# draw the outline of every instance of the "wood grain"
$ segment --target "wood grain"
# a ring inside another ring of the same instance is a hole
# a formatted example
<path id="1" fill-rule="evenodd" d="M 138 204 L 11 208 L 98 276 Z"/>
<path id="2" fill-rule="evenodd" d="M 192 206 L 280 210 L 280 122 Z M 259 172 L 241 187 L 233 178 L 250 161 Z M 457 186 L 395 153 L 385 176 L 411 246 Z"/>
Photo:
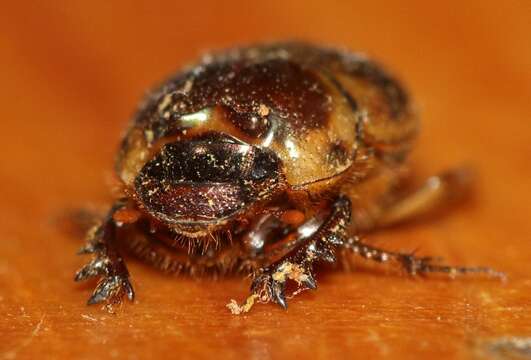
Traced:
<path id="1" fill-rule="evenodd" d="M 311 1 L 281 2 L 176 2 L 100 1 L 8 2 L 0 10 L 0 111 L 2 127 L 0 181 L 0 357 L 7 359 L 52 358 L 110 358 L 139 359 L 160 357 L 265 359 L 288 357 L 342 358 L 511 358 L 531 356 L 531 165 L 531 46 L 531 6 L 529 1 L 448 1 L 444 2 L 404 1 L 336 2 Z M 249 279 L 198 280 L 167 277 L 132 259 L 129 263 L 139 300 L 133 305 L 127 304 L 115 315 L 84 305 L 91 287 L 72 283 L 73 272 L 86 260 L 74 255 L 82 240 L 61 230 L 54 219 L 69 208 L 104 207 L 110 199 L 109 180 L 115 148 L 129 117 L 145 90 L 203 51 L 253 41 L 297 37 L 366 51 L 394 70 L 408 84 L 422 114 L 423 130 L 412 160 L 420 177 L 463 162 L 473 163 L 480 175 L 474 200 L 435 219 L 372 235 L 375 242 L 393 249 L 420 249 L 421 254 L 439 254 L 452 263 L 490 265 L 509 274 L 507 283 L 484 279 L 410 279 L 391 269 L 378 269 L 358 260 L 353 272 L 327 271 L 318 274 L 319 289 L 293 299 L 287 312 L 270 305 L 256 306 L 247 316 L 232 316 L 224 306 L 232 298 L 242 300 L 247 294 Z"/>

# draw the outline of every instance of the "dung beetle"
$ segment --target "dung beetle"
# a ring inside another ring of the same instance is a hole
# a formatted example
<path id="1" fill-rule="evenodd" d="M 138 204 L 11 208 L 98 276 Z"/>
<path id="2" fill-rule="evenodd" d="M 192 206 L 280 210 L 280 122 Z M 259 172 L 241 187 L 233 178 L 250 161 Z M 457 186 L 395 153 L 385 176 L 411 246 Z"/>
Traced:
<path id="1" fill-rule="evenodd" d="M 192 275 L 205 273 L 222 274 L 233 271 L 252 275 L 251 295 L 243 307 L 231 302 L 228 307 L 236 314 L 248 310 L 253 302 L 275 302 L 286 309 L 286 282 L 293 281 L 295 292 L 316 288 L 314 265 L 318 262 L 335 262 L 338 255 L 350 252 L 378 262 L 395 262 L 410 274 L 443 273 L 453 274 L 476 272 L 498 274 L 489 268 L 440 265 L 429 258 L 407 253 L 387 251 L 364 242 L 361 234 L 415 217 L 438 207 L 466 187 L 466 172 L 458 169 L 434 176 L 417 188 L 407 188 L 406 159 L 417 134 L 418 122 L 405 90 L 395 79 L 374 62 L 359 54 L 297 42 L 255 45 L 207 55 L 197 64 L 181 71 L 149 94 L 134 117 L 121 144 L 115 169 L 124 191 L 100 223 L 89 232 L 87 243 L 80 252 L 94 254 L 92 261 L 77 272 L 76 281 L 98 276 L 100 280 L 88 303 L 118 303 L 124 295 L 133 301 L 134 293 L 120 249 L 124 249 L 160 269 L 170 273 L 186 272 Z"/>

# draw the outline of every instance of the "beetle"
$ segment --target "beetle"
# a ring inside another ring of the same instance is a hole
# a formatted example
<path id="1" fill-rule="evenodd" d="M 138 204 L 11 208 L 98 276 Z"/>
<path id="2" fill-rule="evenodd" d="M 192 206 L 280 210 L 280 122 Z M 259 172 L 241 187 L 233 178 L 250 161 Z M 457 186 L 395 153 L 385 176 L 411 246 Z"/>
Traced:
<path id="1" fill-rule="evenodd" d="M 88 233 L 87 243 L 79 252 L 93 254 L 93 259 L 76 273 L 75 281 L 101 277 L 88 303 L 118 303 L 124 295 L 133 301 L 134 295 L 127 268 L 120 252 L 123 248 L 160 269 L 170 273 L 187 272 L 193 275 L 237 271 L 253 275 L 249 302 L 273 302 L 286 308 L 286 282 L 293 281 L 298 291 L 316 288 L 314 264 L 320 261 L 335 262 L 338 254 L 346 250 L 370 260 L 397 263 L 410 274 L 443 273 L 497 273 L 488 268 L 440 265 L 428 257 L 418 257 L 411 253 L 387 251 L 365 242 L 361 234 L 415 217 L 438 207 L 466 187 L 466 172 L 458 169 L 434 176 L 417 188 L 407 188 L 406 160 L 418 132 L 418 121 L 405 89 L 378 64 L 359 54 L 297 42 L 255 45 L 207 55 L 197 64 L 184 69 L 149 94 L 134 117 L 121 144 L 115 170 L 124 190 L 100 223 Z M 235 313 L 249 309 L 231 306 Z"/>

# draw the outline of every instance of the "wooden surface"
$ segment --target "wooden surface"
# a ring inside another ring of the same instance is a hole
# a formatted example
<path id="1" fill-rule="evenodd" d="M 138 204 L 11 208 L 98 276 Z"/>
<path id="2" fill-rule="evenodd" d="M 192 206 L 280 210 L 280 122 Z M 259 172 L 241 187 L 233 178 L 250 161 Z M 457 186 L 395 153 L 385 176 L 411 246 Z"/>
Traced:
<path id="1" fill-rule="evenodd" d="M 2 127 L 0 181 L 0 358 L 115 358 L 132 359 L 178 357 L 188 358 L 225 357 L 263 359 L 309 355 L 320 358 L 497 358 L 531 357 L 531 124 L 531 3 L 527 1 L 476 1 L 414 2 L 376 0 L 355 4 L 346 1 L 330 7 L 325 1 L 275 1 L 230 3 L 221 1 L 142 3 L 127 1 L 56 2 L 5 2 L 0 12 L 0 123 Z M 507 283 L 485 279 L 410 279 L 390 269 L 377 269 L 359 260 L 354 272 L 329 271 L 318 274 L 319 289 L 293 299 L 287 312 L 268 304 L 255 307 L 247 316 L 232 316 L 225 307 L 230 298 L 245 299 L 249 279 L 197 280 L 164 276 L 132 259 L 128 261 L 139 298 L 134 305 L 127 304 L 115 315 L 84 305 L 92 286 L 72 283 L 73 272 L 87 260 L 74 255 L 82 240 L 59 229 L 54 219 L 67 208 L 104 207 L 110 199 L 108 183 L 115 149 L 129 116 L 146 89 L 203 51 L 261 39 L 277 39 L 297 37 L 364 50 L 392 68 L 409 86 L 422 114 L 423 130 L 412 160 L 421 177 L 462 162 L 474 163 L 480 175 L 475 200 L 436 219 L 372 235 L 377 244 L 394 249 L 420 249 L 420 253 L 443 255 L 450 263 L 490 265 L 509 274 Z"/>

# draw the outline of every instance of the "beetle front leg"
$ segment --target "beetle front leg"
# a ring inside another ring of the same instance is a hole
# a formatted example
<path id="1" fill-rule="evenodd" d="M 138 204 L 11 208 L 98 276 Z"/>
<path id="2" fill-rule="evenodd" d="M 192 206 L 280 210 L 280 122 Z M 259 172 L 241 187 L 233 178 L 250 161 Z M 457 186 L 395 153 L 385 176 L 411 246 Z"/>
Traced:
<path id="1" fill-rule="evenodd" d="M 307 289 L 316 289 L 316 284 L 313 273 L 313 264 L 317 261 L 323 260 L 329 262 L 335 262 L 335 248 L 343 243 L 346 236 L 346 228 L 350 222 L 351 210 L 350 200 L 346 197 L 340 196 L 333 204 L 332 212 L 319 227 L 306 238 L 302 235 L 294 241 L 300 244 L 279 260 L 268 266 L 259 270 L 252 283 L 251 288 L 252 294 L 257 297 L 259 301 L 264 302 L 272 301 L 287 309 L 285 290 L 287 280 L 293 280 L 299 285 L 297 292 Z"/>
<path id="2" fill-rule="evenodd" d="M 116 237 L 116 233 L 117 223 L 115 219 L 115 214 L 126 207 L 126 201 L 119 200 L 113 206 L 104 219 L 102 223 L 90 231 L 88 236 L 87 243 L 79 252 L 79 254 L 95 254 L 94 258 L 86 265 L 76 272 L 75 281 L 81 281 L 98 276 L 102 277 L 87 303 L 90 305 L 107 301 L 119 302 L 124 293 L 131 302 L 134 298 L 134 292 L 129 280 L 129 273 L 123 259 L 117 250 Z"/>

